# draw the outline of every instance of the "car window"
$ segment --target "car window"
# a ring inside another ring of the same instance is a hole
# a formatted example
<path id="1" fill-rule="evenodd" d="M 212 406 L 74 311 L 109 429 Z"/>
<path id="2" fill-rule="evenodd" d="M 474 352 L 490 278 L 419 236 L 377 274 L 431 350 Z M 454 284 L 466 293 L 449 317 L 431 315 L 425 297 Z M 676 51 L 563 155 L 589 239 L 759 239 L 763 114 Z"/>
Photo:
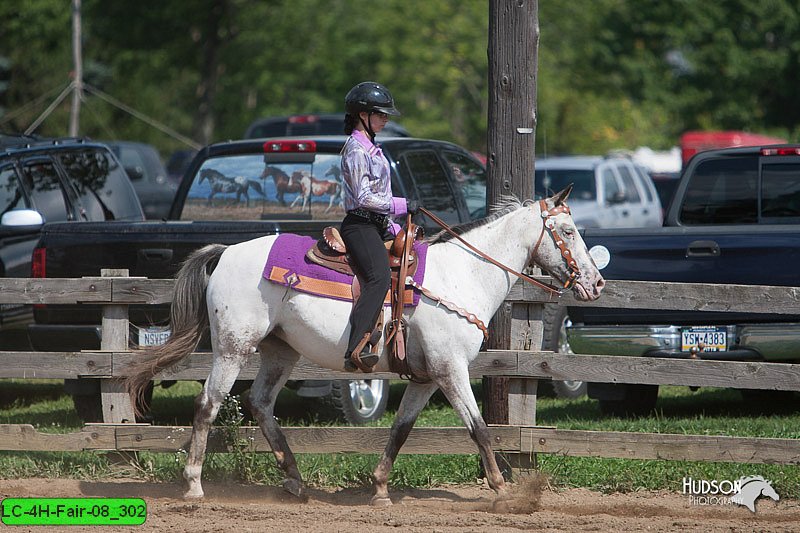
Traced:
<path id="1" fill-rule="evenodd" d="M 631 203 L 641 203 L 641 197 L 633 176 L 629 167 L 623 164 L 617 167 L 618 172 L 622 180 L 623 185 L 625 189 L 626 200 Z"/>
<path id="2" fill-rule="evenodd" d="M 606 202 L 610 202 L 621 193 L 621 191 L 612 168 L 608 166 L 603 166 L 601 169 L 601 179 L 603 184 L 604 194 L 604 198 Z"/>
<path id="3" fill-rule="evenodd" d="M 761 187 L 762 207 L 762 217 L 776 217 L 781 218 L 800 217 L 800 164 L 794 163 L 783 163 L 779 164 L 766 164 L 762 166 L 762 183 Z"/>
<path id="4" fill-rule="evenodd" d="M 538 169 L 535 171 L 534 196 L 535 199 L 540 199 L 551 196 L 567 187 L 568 185 L 573 184 L 573 190 L 569 197 L 587 201 L 594 201 L 597 197 L 594 171 L 590 169 Z"/>
<path id="5" fill-rule="evenodd" d="M 31 195 L 33 207 L 42 214 L 45 222 L 51 222 L 71 220 L 72 216 L 68 214 L 66 199 L 62 185 L 52 161 L 36 161 L 23 164 L 23 179 Z"/>
<path id="6" fill-rule="evenodd" d="M 655 196 L 655 187 L 652 183 L 652 180 L 646 170 L 640 166 L 634 164 L 634 171 L 637 176 L 637 180 L 644 190 L 646 201 L 649 204 L 654 202 Z"/>
<path id="7" fill-rule="evenodd" d="M 341 220 L 344 216 L 340 163 L 341 157 L 338 153 L 332 154 L 318 153 L 309 161 L 281 161 L 271 154 L 268 161 L 263 153 L 218 157 L 206 160 L 191 179 L 191 183 L 181 215 L 181 220 L 239 220 L 298 219 Z"/>
<path id="8" fill-rule="evenodd" d="M 757 197 L 758 161 L 753 157 L 726 157 L 717 159 L 709 159 L 698 164 L 687 185 L 679 218 L 682 223 L 689 225 L 730 224 L 753 223 L 757 221 Z"/>
<path id="9" fill-rule="evenodd" d="M 484 168 L 477 162 L 463 154 L 456 152 L 445 150 L 443 155 L 453 174 L 456 186 L 460 189 L 467 207 L 467 211 L 472 220 L 486 216 L 486 173 Z"/>
<path id="10" fill-rule="evenodd" d="M 76 191 L 80 207 L 89 220 L 139 220 L 143 218 L 141 207 L 135 192 L 126 173 L 109 152 L 105 150 L 87 148 L 83 150 L 74 150 L 58 154 L 58 158 L 69 179 L 71 185 Z"/>
<path id="11" fill-rule="evenodd" d="M 420 203 L 449 225 L 456 224 L 460 222 L 454 195 L 451 190 L 446 172 L 435 153 L 429 150 L 405 152 L 399 161 L 404 170 L 404 174 L 412 177 Z M 425 220 L 424 225 L 433 226 L 434 222 Z"/>
<path id="12" fill-rule="evenodd" d="M 13 166 L 9 166 L 4 168 L 0 169 L 0 215 L 10 211 L 28 208 L 29 206 L 25 197 L 15 170 Z"/>

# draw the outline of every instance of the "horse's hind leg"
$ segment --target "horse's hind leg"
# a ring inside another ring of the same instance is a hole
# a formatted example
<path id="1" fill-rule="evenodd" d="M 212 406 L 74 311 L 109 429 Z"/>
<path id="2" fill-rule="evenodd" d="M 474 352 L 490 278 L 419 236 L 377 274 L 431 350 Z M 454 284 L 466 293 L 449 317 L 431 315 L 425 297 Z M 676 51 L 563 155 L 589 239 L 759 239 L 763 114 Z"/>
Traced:
<path id="1" fill-rule="evenodd" d="M 392 504 L 388 494 L 388 479 L 395 460 L 400 449 L 405 442 L 419 414 L 438 387 L 433 383 L 420 384 L 411 382 L 406 388 L 391 429 L 389 440 L 381 458 L 373 473 L 374 487 L 374 494 L 371 501 L 372 506 L 388 506 Z"/>
<path id="2" fill-rule="evenodd" d="M 505 482 L 497 464 L 491 445 L 491 440 L 487 425 L 481 415 L 469 382 L 468 368 L 465 366 L 439 379 L 439 385 L 442 391 L 467 428 L 472 439 L 478 447 L 486 473 L 489 486 L 499 494 L 506 492 Z"/>
<path id="3" fill-rule="evenodd" d="M 286 478 L 283 483 L 284 489 L 296 496 L 301 496 L 303 489 L 302 479 L 293 454 L 277 421 L 273 415 L 275 402 L 279 392 L 285 384 L 293 367 L 299 358 L 298 354 L 281 340 L 269 338 L 261 343 L 259 347 L 261 352 L 261 366 L 258 374 L 251 388 L 249 399 L 250 407 L 274 453 L 278 466 L 285 472 Z"/>
<path id="4" fill-rule="evenodd" d="M 198 499 L 204 496 L 201 482 L 202 468 L 210 428 L 218 413 L 222 403 L 232 387 L 244 363 L 244 358 L 239 356 L 218 357 L 215 355 L 209 377 L 195 401 L 195 410 L 191 442 L 183 475 L 187 483 L 187 490 L 183 496 L 188 499 Z"/>

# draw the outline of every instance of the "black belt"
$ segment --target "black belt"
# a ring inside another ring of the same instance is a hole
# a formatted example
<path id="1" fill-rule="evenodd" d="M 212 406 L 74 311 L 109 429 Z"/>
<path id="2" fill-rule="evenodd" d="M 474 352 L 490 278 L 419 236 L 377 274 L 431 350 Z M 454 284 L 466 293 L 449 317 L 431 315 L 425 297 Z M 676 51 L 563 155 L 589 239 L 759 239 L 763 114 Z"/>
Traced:
<path id="1" fill-rule="evenodd" d="M 368 220 L 376 224 L 381 228 L 385 228 L 389 226 L 389 216 L 377 213 L 361 208 L 356 208 L 348 211 L 348 215 L 349 214 L 363 218 Z"/>

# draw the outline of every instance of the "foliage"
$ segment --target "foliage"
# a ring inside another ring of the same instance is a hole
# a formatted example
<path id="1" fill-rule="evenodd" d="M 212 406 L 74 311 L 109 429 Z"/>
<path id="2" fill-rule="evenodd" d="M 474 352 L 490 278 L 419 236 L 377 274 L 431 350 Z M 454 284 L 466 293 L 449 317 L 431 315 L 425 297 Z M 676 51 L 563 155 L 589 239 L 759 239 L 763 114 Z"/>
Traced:
<path id="1" fill-rule="evenodd" d="M 113 2 L 82 0 L 84 80 L 132 108 L 201 143 L 240 137 L 249 123 L 259 117 L 293 113 L 341 111 L 343 95 L 358 81 L 373 79 L 388 85 L 395 95 L 404 126 L 415 135 L 451 140 L 475 150 L 486 150 L 488 6 L 485 0 L 432 0 L 427 2 L 347 0 L 216 0 Z M 572 2 L 539 2 L 540 43 L 539 52 L 537 154 L 596 153 L 645 145 L 663 149 L 676 144 L 679 133 L 693 128 L 750 130 L 793 138 L 798 135 L 800 108 L 792 90 L 800 69 L 800 15 L 793 0 L 699 2 L 692 0 L 576 0 Z M 0 129 L 21 131 L 31 125 L 69 82 L 72 65 L 70 3 L 64 0 L 34 0 L 0 4 Z M 184 145 L 149 125 L 87 92 L 82 104 L 81 133 L 92 137 L 140 140 L 157 145 L 165 156 Z M 65 135 L 69 112 L 68 97 L 36 131 L 46 135 Z"/>

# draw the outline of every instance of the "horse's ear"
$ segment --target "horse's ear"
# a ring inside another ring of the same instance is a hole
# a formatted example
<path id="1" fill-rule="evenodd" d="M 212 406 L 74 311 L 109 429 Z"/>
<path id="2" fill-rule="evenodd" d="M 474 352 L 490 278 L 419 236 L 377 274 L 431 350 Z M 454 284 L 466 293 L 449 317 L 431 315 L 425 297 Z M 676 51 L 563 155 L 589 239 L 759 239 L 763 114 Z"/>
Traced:
<path id="1" fill-rule="evenodd" d="M 574 183 L 571 183 L 561 191 L 554 195 L 553 199 L 555 207 L 564 204 L 566 201 L 573 188 Z"/>

